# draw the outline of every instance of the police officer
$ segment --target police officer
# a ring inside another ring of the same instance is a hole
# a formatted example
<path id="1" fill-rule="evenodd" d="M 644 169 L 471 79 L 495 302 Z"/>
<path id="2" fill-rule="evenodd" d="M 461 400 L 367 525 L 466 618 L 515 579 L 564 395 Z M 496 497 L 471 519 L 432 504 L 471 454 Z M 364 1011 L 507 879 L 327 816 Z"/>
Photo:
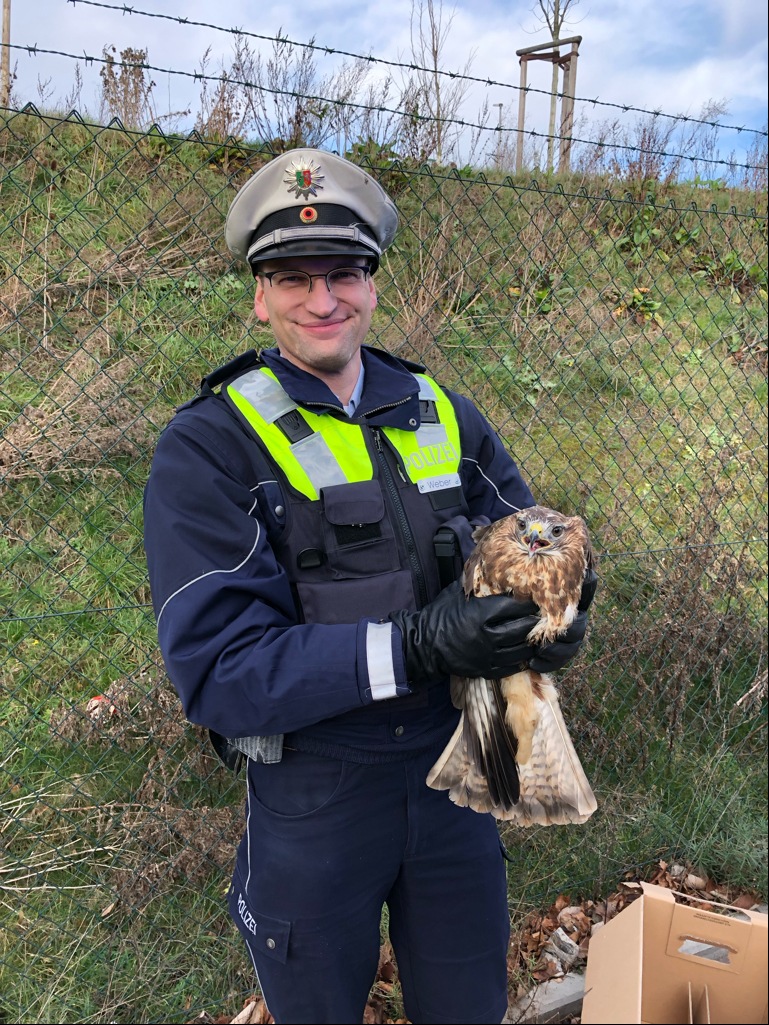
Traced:
<path id="1" fill-rule="evenodd" d="M 247 765 L 246 823 L 229 895 L 230 911 L 246 943 L 268 1008 L 278 1023 L 360 1023 L 378 965 L 382 912 L 385 907 L 407 1015 L 414 1023 L 499 1023 L 507 1011 L 506 960 L 509 932 L 505 867 L 495 819 L 453 804 L 445 792 L 427 788 L 425 777 L 459 720 L 449 696 L 449 675 L 500 677 L 526 662 L 539 671 L 558 669 L 575 653 L 584 636 L 593 583 L 583 590 L 582 609 L 565 638 L 542 649 L 526 645 L 537 609 L 504 596 L 465 599 L 456 579 L 472 546 L 471 530 L 535 502 L 494 430 L 467 398 L 443 388 L 418 365 L 364 344 L 377 300 L 374 278 L 382 253 L 394 238 L 399 217 L 393 202 L 374 179 L 352 163 L 324 151 L 298 148 L 267 163 L 237 192 L 226 221 L 226 244 L 254 272 L 256 317 L 270 325 L 276 345 L 260 353 L 250 350 L 205 379 L 199 395 L 179 410 L 160 437 L 145 494 L 145 541 L 160 644 L 168 672 L 190 721 L 208 727 L 225 760 L 239 751 Z"/>

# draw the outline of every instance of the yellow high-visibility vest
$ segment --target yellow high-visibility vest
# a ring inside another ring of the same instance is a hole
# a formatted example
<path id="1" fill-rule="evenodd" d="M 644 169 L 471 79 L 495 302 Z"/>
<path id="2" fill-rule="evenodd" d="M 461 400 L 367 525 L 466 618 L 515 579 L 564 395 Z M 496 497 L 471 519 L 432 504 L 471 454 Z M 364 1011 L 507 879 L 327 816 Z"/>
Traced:
<path id="1" fill-rule="evenodd" d="M 230 399 L 263 442 L 293 488 L 311 500 L 317 500 L 322 488 L 339 484 L 371 480 L 374 475 L 374 468 L 365 441 L 361 425 L 332 416 L 316 414 L 296 404 L 287 394 L 273 372 L 264 366 L 245 373 L 227 386 Z M 460 445 L 458 424 L 453 405 L 440 387 L 425 374 L 414 374 L 419 386 L 419 399 L 431 404 L 435 411 L 436 423 L 424 423 L 415 431 L 386 427 L 381 429 L 400 457 L 409 480 L 425 493 L 459 485 Z M 303 435 L 293 442 L 280 422 L 289 415 L 296 435 Z"/>

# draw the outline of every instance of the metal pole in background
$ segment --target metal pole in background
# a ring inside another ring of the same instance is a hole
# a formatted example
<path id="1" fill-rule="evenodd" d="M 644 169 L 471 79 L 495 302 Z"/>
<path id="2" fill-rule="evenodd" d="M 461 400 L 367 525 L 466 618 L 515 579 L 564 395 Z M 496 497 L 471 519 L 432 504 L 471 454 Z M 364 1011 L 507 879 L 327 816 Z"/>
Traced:
<path id="1" fill-rule="evenodd" d="M 11 9 L 11 0 L 3 0 L 2 29 L 2 53 L 0 57 L 0 106 L 7 107 L 10 99 L 10 31 Z"/>
<path id="2" fill-rule="evenodd" d="M 496 149 L 495 162 L 498 168 L 501 164 L 502 146 L 501 130 L 502 124 L 502 117 L 503 103 L 497 103 L 493 104 L 498 108 L 498 117 L 497 130 L 498 132 Z"/>

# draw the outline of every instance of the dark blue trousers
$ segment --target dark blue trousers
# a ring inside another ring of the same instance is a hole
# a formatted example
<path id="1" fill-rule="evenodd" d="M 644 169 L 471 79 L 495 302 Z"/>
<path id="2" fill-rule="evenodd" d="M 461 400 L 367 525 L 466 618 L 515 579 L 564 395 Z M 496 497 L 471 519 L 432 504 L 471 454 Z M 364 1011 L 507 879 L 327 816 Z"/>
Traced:
<path id="1" fill-rule="evenodd" d="M 230 911 L 247 944 L 267 1007 L 280 1025 L 360 1023 L 378 965 L 382 908 L 388 906 L 390 939 L 396 956 L 407 1018 L 414 1023 L 499 1023 L 507 1010 L 507 954 L 509 931 L 505 868 L 495 819 L 454 805 L 445 792 L 428 789 L 424 779 L 441 748 L 413 755 L 409 760 L 372 765 L 341 761 L 288 750 L 278 765 L 249 763 L 246 833 L 241 844 L 229 899 Z"/>

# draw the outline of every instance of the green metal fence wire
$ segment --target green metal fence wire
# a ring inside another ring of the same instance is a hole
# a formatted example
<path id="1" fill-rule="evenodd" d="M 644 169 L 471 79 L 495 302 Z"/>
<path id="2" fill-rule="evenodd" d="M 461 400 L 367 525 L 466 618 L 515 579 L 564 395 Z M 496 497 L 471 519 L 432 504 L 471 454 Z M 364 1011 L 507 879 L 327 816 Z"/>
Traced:
<path id="1" fill-rule="evenodd" d="M 141 495 L 157 433 L 210 369 L 246 348 L 270 345 L 269 331 L 251 315 L 252 281 L 222 244 L 225 212 L 237 188 L 273 153 L 266 147 L 215 143 L 44 116 L 28 108 L 0 120 L 0 457 L 2 528 L 0 719 L 3 818 L 0 827 L 0 1021 L 172 1022 L 239 1005 L 255 984 L 223 901 L 242 820 L 243 782 L 221 767 L 201 731 L 186 723 L 158 653 L 142 548 Z M 598 896 L 630 870 L 664 856 L 686 859 L 725 884 L 766 892 L 767 255 L 766 195 L 645 181 L 515 179 L 407 164 L 370 153 L 365 165 L 395 197 L 402 227 L 377 276 L 376 344 L 423 363 L 442 383 L 470 394 L 495 426 L 542 502 L 586 517 L 598 553 L 601 582 L 584 651 L 558 676 L 565 714 L 600 805 L 584 826 L 502 831 L 510 853 L 510 907 L 514 918 L 562 893 Z"/>

